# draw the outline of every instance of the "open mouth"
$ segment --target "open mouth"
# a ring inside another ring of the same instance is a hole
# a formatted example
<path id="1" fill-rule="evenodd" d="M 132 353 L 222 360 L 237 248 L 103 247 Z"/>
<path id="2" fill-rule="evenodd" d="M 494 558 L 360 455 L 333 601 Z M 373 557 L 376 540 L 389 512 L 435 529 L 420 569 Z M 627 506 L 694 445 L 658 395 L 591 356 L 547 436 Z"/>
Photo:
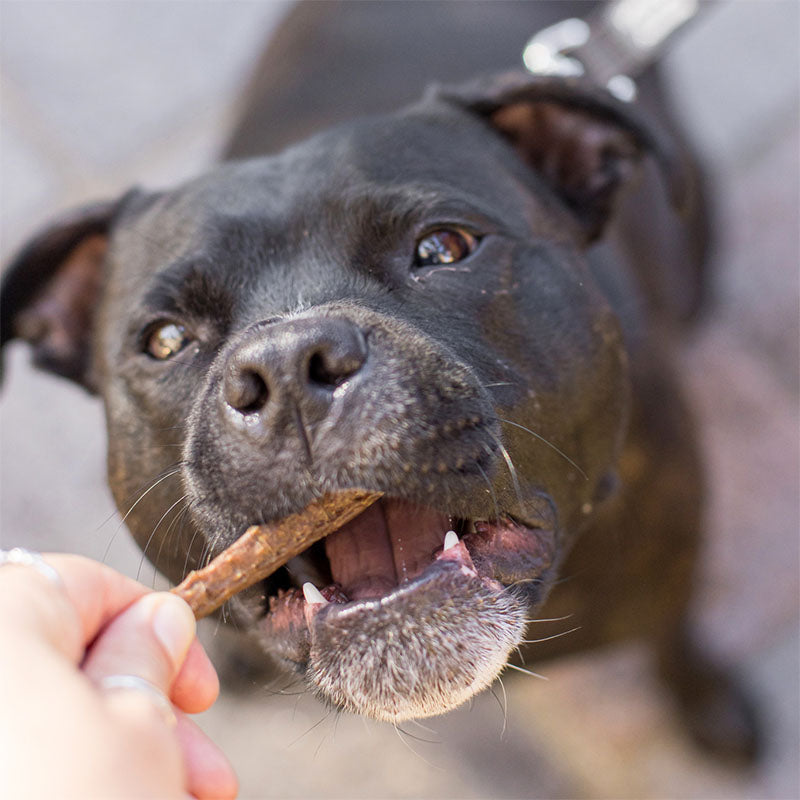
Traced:
<path id="1" fill-rule="evenodd" d="M 318 610 L 327 605 L 352 607 L 359 602 L 384 599 L 399 589 L 423 583 L 427 573 L 444 565 L 457 566 L 463 574 L 503 588 L 520 581 L 534 581 L 552 566 L 553 550 L 552 531 L 541 527 L 527 527 L 507 517 L 494 521 L 458 519 L 402 500 L 383 498 L 354 519 L 292 559 L 264 582 L 268 609 L 262 626 L 276 635 L 287 627 L 295 628 L 304 621 L 310 626 Z"/>
<path id="2" fill-rule="evenodd" d="M 350 522 L 295 557 L 263 582 L 266 613 L 257 625 L 272 651 L 304 671 L 326 701 L 375 718 L 394 721 L 440 713 L 459 704 L 493 680 L 523 636 L 529 608 L 546 595 L 556 554 L 553 526 L 524 525 L 508 517 L 491 520 L 460 519 L 398 499 L 384 497 Z"/>

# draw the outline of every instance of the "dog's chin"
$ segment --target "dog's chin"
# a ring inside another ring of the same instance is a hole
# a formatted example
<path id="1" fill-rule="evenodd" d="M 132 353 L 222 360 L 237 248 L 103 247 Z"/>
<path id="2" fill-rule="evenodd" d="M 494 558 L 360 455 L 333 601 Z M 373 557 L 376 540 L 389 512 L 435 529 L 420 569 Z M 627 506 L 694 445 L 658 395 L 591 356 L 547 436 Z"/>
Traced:
<path id="1" fill-rule="evenodd" d="M 525 525 L 506 517 L 493 520 L 461 520 L 401 501 L 385 498 L 352 521 L 287 564 L 262 585 L 266 601 L 255 628 L 267 651 L 301 671 L 325 703 L 379 720 L 395 722 L 439 714 L 456 707 L 493 682 L 523 638 L 528 617 L 546 595 L 554 573 L 555 535 L 552 527 Z M 320 589 L 319 594 L 300 589 L 307 579 Z M 456 530 L 458 540 L 451 534 L 445 543 L 446 531 Z"/>

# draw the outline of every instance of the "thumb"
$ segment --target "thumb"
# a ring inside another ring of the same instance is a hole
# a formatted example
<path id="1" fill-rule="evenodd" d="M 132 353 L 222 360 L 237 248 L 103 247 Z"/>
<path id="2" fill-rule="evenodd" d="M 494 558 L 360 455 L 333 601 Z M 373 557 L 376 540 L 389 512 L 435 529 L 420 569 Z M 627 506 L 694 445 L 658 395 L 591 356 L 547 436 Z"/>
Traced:
<path id="1" fill-rule="evenodd" d="M 127 676 L 144 679 L 159 691 L 153 692 L 145 685 L 144 691 L 102 692 L 106 707 L 125 731 L 134 735 L 129 738 L 131 753 L 126 763 L 156 765 L 161 772 L 167 772 L 198 798 L 226 798 L 235 796 L 237 785 L 235 774 L 220 750 L 183 715 L 175 713 L 168 700 L 185 661 L 191 672 L 192 657 L 186 660 L 195 637 L 195 618 L 189 606 L 174 594 L 163 592 L 144 595 L 119 615 L 102 631 L 85 658 L 82 668 L 87 677 L 104 688 L 142 689 Z M 187 683 L 187 674 L 175 685 L 183 684 L 183 693 L 194 684 L 195 691 L 202 689 L 204 667 L 199 666 L 195 652 L 195 677 Z M 181 705 L 192 705 L 185 696 Z"/>
<path id="2" fill-rule="evenodd" d="M 98 637 L 88 652 L 82 668 L 87 676 L 96 682 L 113 675 L 133 675 L 147 680 L 169 697 L 171 686 L 181 668 L 195 635 L 195 620 L 190 608 L 182 599 L 165 592 L 148 594 L 140 599 L 113 620 Z"/>

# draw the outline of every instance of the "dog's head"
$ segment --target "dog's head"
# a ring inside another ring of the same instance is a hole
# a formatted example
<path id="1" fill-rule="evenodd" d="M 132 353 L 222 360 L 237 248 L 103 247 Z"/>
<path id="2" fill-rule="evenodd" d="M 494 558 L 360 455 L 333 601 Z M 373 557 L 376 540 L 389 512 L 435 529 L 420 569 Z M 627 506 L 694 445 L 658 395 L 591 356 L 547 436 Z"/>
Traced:
<path id="1" fill-rule="evenodd" d="M 614 198 L 643 150 L 653 142 L 629 111 L 606 96 L 560 80 L 506 78 L 454 91 L 438 89 L 410 109 L 329 131 L 273 157 L 226 165 L 172 191 L 132 193 L 57 221 L 25 247 L 7 272 L 2 299 L 2 337 L 30 340 L 38 364 L 102 394 L 108 415 L 108 475 L 119 509 L 148 557 L 175 582 L 230 543 L 251 524 L 281 518 L 328 491 L 359 487 L 385 493 L 378 504 L 233 601 L 231 613 L 260 636 L 269 652 L 302 670 L 326 701 L 378 718 L 396 720 L 444 712 L 492 681 L 522 637 L 526 619 L 543 602 L 567 548 L 608 488 L 626 423 L 626 358 L 618 323 L 584 256 L 610 217 Z M 306 603 L 298 587 L 310 579 L 332 603 Z M 443 550 L 446 531 L 457 531 L 459 543 Z"/>

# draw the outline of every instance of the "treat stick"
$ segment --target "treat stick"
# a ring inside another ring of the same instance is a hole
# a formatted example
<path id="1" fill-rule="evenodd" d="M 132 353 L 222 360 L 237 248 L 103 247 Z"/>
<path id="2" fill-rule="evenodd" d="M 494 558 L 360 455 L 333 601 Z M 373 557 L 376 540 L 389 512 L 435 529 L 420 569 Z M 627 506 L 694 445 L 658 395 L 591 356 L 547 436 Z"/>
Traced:
<path id="1" fill-rule="evenodd" d="M 273 523 L 251 526 L 245 533 L 202 569 L 193 571 L 171 591 L 181 597 L 190 605 L 197 619 L 209 615 L 235 594 L 264 578 L 315 542 L 338 529 L 357 516 L 380 497 L 381 493 L 370 492 L 363 490 L 349 490 L 326 495 L 313 502 L 303 510 Z"/>

